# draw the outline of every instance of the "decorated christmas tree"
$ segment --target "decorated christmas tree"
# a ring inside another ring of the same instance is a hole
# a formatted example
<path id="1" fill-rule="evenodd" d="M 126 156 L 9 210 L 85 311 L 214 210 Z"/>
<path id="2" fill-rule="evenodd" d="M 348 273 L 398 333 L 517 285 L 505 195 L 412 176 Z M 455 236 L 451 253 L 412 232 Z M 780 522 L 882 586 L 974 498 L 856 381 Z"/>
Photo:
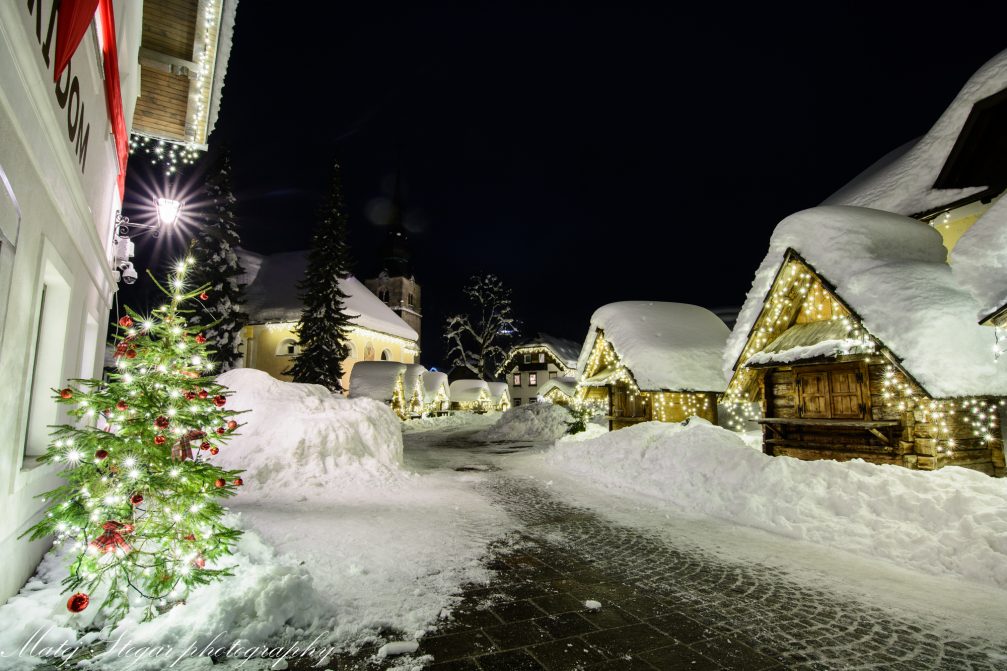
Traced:
<path id="1" fill-rule="evenodd" d="M 215 367 L 206 337 L 186 323 L 194 307 L 210 298 L 205 286 L 190 289 L 185 278 L 191 259 L 181 262 L 166 287 L 154 281 L 167 295 L 166 303 L 145 316 L 128 309 L 118 321 L 114 337 L 116 367 L 106 380 L 74 380 L 57 394 L 57 401 L 68 406 L 77 423 L 55 426 L 52 443 L 41 460 L 63 466 L 64 485 L 44 495 L 49 507 L 45 518 L 30 530 L 32 539 L 53 535 L 57 545 L 69 545 L 73 556 L 65 591 L 74 592 L 66 605 L 73 613 L 86 609 L 92 595 L 104 597 L 100 608 L 111 622 L 119 620 L 133 604 L 145 604 L 145 617 L 186 597 L 188 589 L 231 574 L 227 569 L 213 568 L 215 561 L 231 553 L 241 532 L 224 526 L 221 499 L 231 496 L 242 483 L 239 471 L 225 471 L 206 461 L 206 455 L 217 453 L 239 426 L 235 412 L 227 408 L 228 390 L 214 382 Z"/>
<path id="2" fill-rule="evenodd" d="M 350 274 L 350 261 L 347 237 L 347 222 L 339 166 L 335 164 L 332 171 L 330 189 L 319 217 L 320 221 L 310 249 L 305 277 L 299 285 L 303 306 L 301 318 L 294 329 L 299 339 L 300 353 L 295 356 L 291 368 L 284 373 L 291 375 L 295 382 L 320 384 L 333 391 L 342 391 L 342 363 L 348 356 L 348 334 L 351 324 L 345 310 L 346 296 L 338 282 Z"/>
<path id="3" fill-rule="evenodd" d="M 191 315 L 190 323 L 203 326 L 206 337 L 215 344 L 214 361 L 225 371 L 233 367 L 241 355 L 239 348 L 241 330 L 247 322 L 248 317 L 240 308 L 243 298 L 243 287 L 237 280 L 244 273 L 234 249 L 240 242 L 234 209 L 236 201 L 231 188 L 231 167 L 229 154 L 225 150 L 205 185 L 207 204 L 202 213 L 201 227 L 193 246 L 194 265 L 190 270 L 190 280 L 197 285 L 208 285 L 210 298 L 202 307 Z"/>

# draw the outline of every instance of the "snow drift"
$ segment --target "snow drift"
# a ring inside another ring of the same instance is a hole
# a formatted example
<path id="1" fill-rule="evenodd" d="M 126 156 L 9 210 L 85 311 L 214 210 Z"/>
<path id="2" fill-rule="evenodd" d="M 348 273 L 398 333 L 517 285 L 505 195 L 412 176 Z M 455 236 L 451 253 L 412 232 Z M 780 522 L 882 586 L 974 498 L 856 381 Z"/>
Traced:
<path id="1" fill-rule="evenodd" d="M 930 473 L 863 462 L 805 461 L 784 457 L 770 457 L 748 447 L 740 436 L 694 417 L 686 425 L 649 422 L 580 442 L 559 441 L 545 456 L 546 463 L 605 487 L 653 497 L 689 512 L 707 515 L 863 555 L 878 557 L 929 572 L 938 571 L 1007 589 L 1007 481 L 953 466 Z"/>
<path id="2" fill-rule="evenodd" d="M 535 403 L 512 408 L 503 413 L 497 422 L 483 433 L 482 438 L 489 441 L 554 441 L 564 435 L 568 429 L 567 422 L 572 421 L 572 415 L 565 407 L 549 403 Z"/>
<path id="3" fill-rule="evenodd" d="M 233 408 L 252 411 L 238 416 L 241 425 L 232 439 L 212 461 L 226 469 L 243 469 L 245 485 L 235 501 L 266 500 L 301 500 L 305 498 L 325 498 L 325 490 L 342 488 L 353 481 L 374 485 L 388 483 L 406 477 L 401 468 L 403 447 L 399 420 L 385 404 L 367 398 L 347 399 L 317 385 L 283 382 L 255 369 L 236 369 L 218 376 L 218 382 L 234 391 L 228 402 Z"/>

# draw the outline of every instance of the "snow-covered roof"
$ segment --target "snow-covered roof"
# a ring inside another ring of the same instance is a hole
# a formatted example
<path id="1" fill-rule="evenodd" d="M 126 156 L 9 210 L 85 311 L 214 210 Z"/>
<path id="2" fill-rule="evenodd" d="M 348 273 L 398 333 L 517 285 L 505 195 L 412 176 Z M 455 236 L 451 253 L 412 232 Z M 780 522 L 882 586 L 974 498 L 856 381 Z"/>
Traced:
<path id="1" fill-rule="evenodd" d="M 213 71 L 213 79 L 209 102 L 206 130 L 206 138 L 210 135 L 214 129 L 218 116 L 222 92 L 232 46 L 235 17 L 238 0 L 223 0 L 221 8 L 221 14 L 216 55 Z"/>
<path id="2" fill-rule="evenodd" d="M 729 379 L 788 251 L 791 247 L 835 288 L 837 296 L 861 317 L 864 327 L 897 357 L 905 369 L 933 396 L 942 397 L 1007 393 L 1007 376 L 998 370 L 991 352 L 993 331 L 976 324 L 977 304 L 954 280 L 939 233 L 924 223 L 897 214 L 864 208 L 840 206 L 821 206 L 790 215 L 775 228 L 767 255 L 758 270 L 725 351 L 723 372 Z"/>
<path id="3" fill-rule="evenodd" d="M 982 191 L 986 185 L 961 189 L 937 189 L 933 188 L 976 102 L 1007 88 L 1007 50 L 1000 53 L 985 64 L 972 76 L 928 133 L 914 143 L 891 152 L 824 201 L 823 205 L 853 205 L 874 208 L 902 214 L 917 214 L 945 205 Z"/>
<path id="4" fill-rule="evenodd" d="M 424 402 L 434 402 L 442 390 L 446 398 L 450 398 L 450 389 L 447 374 L 439 371 L 425 371 L 422 375 L 422 379 L 424 390 Z"/>
<path id="5" fill-rule="evenodd" d="M 572 377 L 557 377 L 549 380 L 539 388 L 539 395 L 546 396 L 551 390 L 555 389 L 567 396 L 572 397 L 575 395 L 577 383 L 576 378 Z"/>
<path id="6" fill-rule="evenodd" d="M 971 293 L 979 308 L 978 318 L 984 318 L 1007 304 L 1007 198 L 1001 198 L 971 226 L 959 240 L 951 254 L 952 273 L 957 281 Z"/>
<path id="7" fill-rule="evenodd" d="M 558 337 L 543 333 L 539 333 L 536 337 L 527 339 L 514 346 L 514 350 L 526 347 L 543 346 L 548 348 L 562 361 L 571 369 L 576 367 L 579 354 L 581 349 L 581 345 L 571 340 Z"/>
<path id="8" fill-rule="evenodd" d="M 509 401 L 510 399 L 509 386 L 506 382 L 486 382 L 492 402 L 497 403 L 505 399 Z"/>
<path id="9" fill-rule="evenodd" d="M 578 375 L 582 377 L 595 342 L 597 331 L 602 329 L 605 338 L 613 347 L 623 366 L 629 369 L 640 389 L 646 391 L 722 391 L 727 387 L 719 371 L 719 364 L 726 340 L 730 332 L 726 325 L 711 311 L 695 305 L 669 302 L 641 301 L 625 301 L 602 306 L 592 315 L 590 328 L 581 351 L 577 369 Z"/>
<path id="10" fill-rule="evenodd" d="M 261 267 L 263 261 L 266 257 L 263 255 L 244 248 L 236 246 L 232 248 L 238 259 L 239 265 L 244 272 L 236 278 L 239 284 L 250 285 L 255 279 Z"/>
<path id="11" fill-rule="evenodd" d="M 855 337 L 856 327 L 844 320 L 835 319 L 793 325 L 760 351 L 748 358 L 746 362 L 747 366 L 770 364 L 790 363 L 824 357 L 833 357 L 839 354 L 858 353 L 865 350 L 866 343 L 861 339 Z"/>
<path id="12" fill-rule="evenodd" d="M 403 376 L 404 391 L 409 398 L 415 393 L 417 393 L 422 397 L 424 392 L 422 376 L 426 372 L 426 368 L 422 364 L 405 364 L 405 368 Z"/>
<path id="13" fill-rule="evenodd" d="M 351 370 L 349 384 L 349 398 L 356 398 L 364 397 L 386 402 L 393 399 L 397 381 L 406 372 L 406 364 L 389 361 L 361 361 L 354 364 Z"/>
<path id="14" fill-rule="evenodd" d="M 302 304 L 298 297 L 297 284 L 304 276 L 307 265 L 307 251 L 298 251 L 270 255 L 262 259 L 260 269 L 246 291 L 246 308 L 250 323 L 293 322 L 300 320 Z M 362 327 L 414 341 L 418 340 L 418 334 L 358 280 L 352 276 L 340 280 L 340 287 L 347 296 L 345 307 L 353 323 Z"/>
<path id="15" fill-rule="evenodd" d="M 451 402 L 475 402 L 489 398 L 489 388 L 487 382 L 480 380 L 466 379 L 451 381 L 449 389 L 449 394 Z"/>

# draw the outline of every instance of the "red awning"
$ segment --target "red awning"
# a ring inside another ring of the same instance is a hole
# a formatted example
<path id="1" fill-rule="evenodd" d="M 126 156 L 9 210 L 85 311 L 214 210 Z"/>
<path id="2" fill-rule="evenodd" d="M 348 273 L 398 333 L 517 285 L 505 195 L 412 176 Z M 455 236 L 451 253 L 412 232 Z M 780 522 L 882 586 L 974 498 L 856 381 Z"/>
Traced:
<path id="1" fill-rule="evenodd" d="M 72 58 L 94 17 L 100 0 L 61 0 L 58 6 L 57 26 L 55 50 L 54 81 L 58 81 Z M 114 32 L 110 36 L 114 43 Z"/>

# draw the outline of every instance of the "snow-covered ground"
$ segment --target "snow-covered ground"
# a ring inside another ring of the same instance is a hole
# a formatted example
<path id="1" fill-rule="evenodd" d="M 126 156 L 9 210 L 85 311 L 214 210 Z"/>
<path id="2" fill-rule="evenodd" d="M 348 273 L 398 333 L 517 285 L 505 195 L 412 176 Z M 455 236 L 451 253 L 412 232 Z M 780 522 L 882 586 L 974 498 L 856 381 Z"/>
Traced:
<path id="1" fill-rule="evenodd" d="M 411 433 L 433 431 L 445 431 L 462 428 L 470 428 L 489 427 L 496 423 L 500 417 L 502 413 L 492 412 L 480 414 L 465 412 L 456 412 L 451 414 L 413 419 L 402 422 L 402 433 Z"/>
<path id="2" fill-rule="evenodd" d="M 953 466 L 932 473 L 862 462 L 808 461 L 770 457 L 750 448 L 742 437 L 693 417 L 687 426 L 650 422 L 582 441 L 562 440 L 542 454 L 529 456 L 543 479 L 557 473 L 576 478 L 582 486 L 641 497 L 674 513 L 710 516 L 865 556 L 880 558 L 927 573 L 960 576 L 982 583 L 1007 589 L 1007 481 Z"/>
<path id="3" fill-rule="evenodd" d="M 472 483 L 487 476 L 483 473 L 445 471 L 417 474 L 403 468 L 402 426 L 385 405 L 368 399 L 345 399 L 317 386 L 280 382 L 257 370 L 231 370 L 219 380 L 235 392 L 228 403 L 253 412 L 240 416 L 244 424 L 214 460 L 227 468 L 244 468 L 245 485 L 230 502 L 231 525 L 246 530 L 235 555 L 226 561 L 236 575 L 194 591 L 185 603 L 144 624 L 132 614 L 115 630 L 87 631 L 99 609 L 93 606 L 77 617 L 68 613 L 59 582 L 66 574 L 66 559 L 51 553 L 22 592 L 0 608 L 0 652 L 0 669 L 32 667 L 44 656 L 43 644 L 74 646 L 100 639 L 129 641 L 136 650 L 168 645 L 175 656 L 197 655 L 208 645 L 215 649 L 238 645 L 246 648 L 281 641 L 353 649 L 394 629 L 409 639 L 436 625 L 443 609 L 450 608 L 462 584 L 489 581 L 491 573 L 482 563 L 488 544 L 510 529 L 508 519 L 473 490 Z M 165 669 L 168 652 L 138 659 L 114 645 L 97 661 L 98 668 Z M 455 427 L 485 426 L 494 419 L 467 415 L 453 421 Z"/>

